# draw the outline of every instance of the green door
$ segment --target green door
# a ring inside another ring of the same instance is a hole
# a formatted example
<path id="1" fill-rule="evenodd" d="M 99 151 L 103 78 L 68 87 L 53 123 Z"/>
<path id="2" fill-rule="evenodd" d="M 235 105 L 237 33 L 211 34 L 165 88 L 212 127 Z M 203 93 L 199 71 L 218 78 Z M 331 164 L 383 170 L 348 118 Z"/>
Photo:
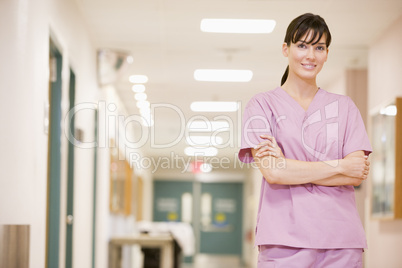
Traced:
<path id="1" fill-rule="evenodd" d="M 183 204 L 186 200 L 185 196 L 191 194 L 191 210 L 192 218 L 191 222 L 193 226 L 197 240 L 197 253 L 210 254 L 238 255 L 241 260 L 242 250 L 242 222 L 243 184 L 238 182 L 222 183 L 204 183 L 188 181 L 170 181 L 154 180 L 154 188 L 153 217 L 154 221 L 182 221 L 183 216 Z"/>
<path id="2" fill-rule="evenodd" d="M 49 86 L 49 127 L 48 160 L 47 215 L 47 230 L 46 253 L 46 267 L 59 267 L 59 243 L 60 221 L 60 178 L 61 173 L 60 169 L 61 165 L 61 104 L 62 92 L 61 87 L 62 83 L 61 79 L 62 61 L 62 56 L 52 41 L 50 41 L 49 58 L 50 77 Z"/>
<path id="3" fill-rule="evenodd" d="M 74 149 L 73 138 L 75 127 L 74 115 L 69 122 L 69 127 L 70 131 L 68 131 L 69 135 L 68 150 L 68 163 L 67 186 L 67 206 L 66 213 L 67 211 L 66 219 L 67 217 L 66 236 L 66 253 L 65 268 L 72 268 L 72 262 L 73 252 L 72 248 L 73 242 L 73 208 L 74 202 L 73 198 L 74 194 Z M 73 112 L 75 104 L 75 76 L 74 71 L 70 70 L 69 100 L 69 111 Z"/>
<path id="4" fill-rule="evenodd" d="M 206 254 L 222 254 L 239 255 L 241 258 L 242 250 L 242 211 L 243 187 L 243 183 L 201 183 L 200 210 L 200 243 L 199 252 Z"/>
<path id="5" fill-rule="evenodd" d="M 95 268 L 96 238 L 96 213 L 97 205 L 96 207 L 97 193 L 97 156 L 98 142 L 97 144 L 98 138 L 98 110 L 95 110 L 94 125 L 95 126 L 94 131 L 94 140 L 96 141 L 96 145 L 94 149 L 94 157 L 93 164 L 94 162 L 93 173 L 93 198 L 92 225 L 92 268 Z"/>
<path id="6" fill-rule="evenodd" d="M 154 180 L 154 191 L 153 214 L 153 221 L 183 221 L 183 217 L 187 217 L 183 213 L 182 208 L 184 204 L 186 196 L 191 196 L 191 200 L 192 198 L 193 186 L 192 182 L 182 181 L 172 181 Z M 192 214 L 192 208 L 191 211 Z"/>

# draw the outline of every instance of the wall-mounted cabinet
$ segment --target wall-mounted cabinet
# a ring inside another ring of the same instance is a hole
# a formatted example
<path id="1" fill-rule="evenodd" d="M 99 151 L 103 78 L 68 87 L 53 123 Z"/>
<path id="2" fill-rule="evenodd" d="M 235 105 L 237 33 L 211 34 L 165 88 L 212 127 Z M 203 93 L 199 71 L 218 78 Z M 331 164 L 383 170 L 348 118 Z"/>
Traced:
<path id="1" fill-rule="evenodd" d="M 371 177 L 372 181 L 371 194 L 371 214 L 373 218 L 390 219 L 402 218 L 402 98 L 397 98 L 394 102 L 382 108 L 376 113 L 372 115 L 372 141 L 373 152 L 371 156 Z"/>

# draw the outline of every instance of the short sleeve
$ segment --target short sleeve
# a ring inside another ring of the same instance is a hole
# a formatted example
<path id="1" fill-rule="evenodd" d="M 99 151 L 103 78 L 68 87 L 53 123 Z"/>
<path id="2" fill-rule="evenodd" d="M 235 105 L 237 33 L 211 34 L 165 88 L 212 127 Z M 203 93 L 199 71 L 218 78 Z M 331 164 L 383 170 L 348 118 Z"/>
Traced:
<path id="1" fill-rule="evenodd" d="M 253 148 L 264 140 L 259 135 L 272 135 L 271 126 L 270 122 L 272 115 L 270 108 L 267 104 L 263 105 L 257 100 L 257 97 L 255 97 L 250 100 L 246 106 L 243 115 L 242 128 L 241 137 L 242 135 L 241 144 L 241 148 L 238 156 L 241 162 L 250 163 L 254 161 L 251 151 L 251 148 Z"/>
<path id="2" fill-rule="evenodd" d="M 344 139 L 343 144 L 343 149 L 342 153 L 343 157 L 353 152 L 363 150 L 367 156 L 372 152 L 372 148 L 360 113 L 358 109 L 352 100 L 348 96 L 348 107 L 347 122 L 346 126 Z"/>

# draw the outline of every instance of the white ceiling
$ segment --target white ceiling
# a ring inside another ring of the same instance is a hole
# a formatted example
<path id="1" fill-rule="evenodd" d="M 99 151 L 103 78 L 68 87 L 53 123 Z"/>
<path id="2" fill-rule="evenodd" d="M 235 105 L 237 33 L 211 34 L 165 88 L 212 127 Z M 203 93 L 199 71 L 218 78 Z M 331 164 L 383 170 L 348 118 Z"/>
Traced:
<path id="1" fill-rule="evenodd" d="M 211 118 L 220 114 L 195 114 L 189 108 L 191 102 L 202 100 L 239 101 L 244 105 L 256 93 L 272 89 L 279 85 L 281 77 L 287 63 L 280 50 L 287 26 L 292 19 L 305 12 L 310 12 L 321 15 L 327 21 L 334 39 L 330 47 L 329 59 L 319 77 L 319 86 L 323 88 L 337 80 L 346 68 L 366 68 L 369 47 L 392 22 L 402 14 L 402 0 L 216 0 L 76 0 L 85 18 L 97 48 L 108 48 L 130 52 L 134 59 L 128 70 L 115 85 L 120 96 L 124 103 L 129 114 L 139 114 L 128 78 L 130 74 L 144 74 L 149 77 L 146 92 L 151 103 L 171 104 L 180 109 L 188 120 L 197 115 L 202 115 Z M 206 33 L 200 32 L 200 22 L 202 18 L 274 19 L 278 23 L 272 34 L 226 34 Z M 254 73 L 252 81 L 247 83 L 198 82 L 193 79 L 193 71 L 198 68 L 216 68 L 249 69 Z M 180 133 L 180 120 L 177 112 L 172 109 L 163 108 L 156 111 L 155 117 L 156 143 L 166 143 L 175 139 Z M 143 148 L 144 154 L 150 156 L 166 156 L 173 152 L 182 156 L 186 144 L 183 138 L 179 144 L 163 149 L 157 149 L 147 146 Z M 219 156 L 233 157 L 238 149 L 238 113 L 225 113 L 234 121 L 234 132 L 235 146 L 219 150 Z"/>

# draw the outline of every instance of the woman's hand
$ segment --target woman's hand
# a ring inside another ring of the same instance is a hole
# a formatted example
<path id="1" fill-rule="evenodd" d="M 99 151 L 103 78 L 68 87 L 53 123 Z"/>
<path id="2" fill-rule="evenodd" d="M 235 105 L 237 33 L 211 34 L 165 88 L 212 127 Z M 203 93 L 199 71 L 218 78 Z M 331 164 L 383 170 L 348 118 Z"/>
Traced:
<path id="1" fill-rule="evenodd" d="M 260 135 L 261 139 L 262 138 L 266 140 L 257 145 L 254 149 L 257 150 L 256 155 L 258 157 L 268 156 L 272 156 L 278 158 L 283 157 L 284 159 L 284 156 L 274 137 L 273 136 L 265 135 Z"/>
<path id="2" fill-rule="evenodd" d="M 351 153 L 341 160 L 340 164 L 342 168 L 342 174 L 346 175 L 346 176 L 358 178 L 362 180 L 366 180 L 368 176 L 370 163 L 367 156 L 361 151 L 359 152 Z"/>

